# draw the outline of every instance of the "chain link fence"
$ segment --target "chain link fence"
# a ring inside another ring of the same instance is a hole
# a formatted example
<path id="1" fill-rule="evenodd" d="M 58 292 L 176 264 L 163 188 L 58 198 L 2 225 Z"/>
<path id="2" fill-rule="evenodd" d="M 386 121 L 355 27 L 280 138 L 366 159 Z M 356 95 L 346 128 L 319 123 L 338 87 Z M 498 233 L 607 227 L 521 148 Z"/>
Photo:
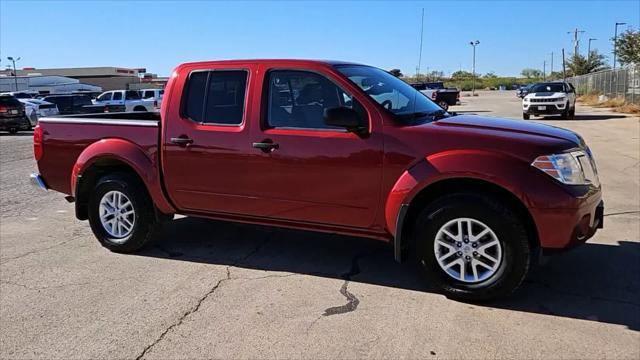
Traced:
<path id="1" fill-rule="evenodd" d="M 579 76 L 571 77 L 567 79 L 576 89 L 578 95 L 592 94 L 597 95 L 604 95 L 610 98 L 624 98 L 629 103 L 640 104 L 640 66 L 633 66 L 614 70 L 607 70 Z"/>

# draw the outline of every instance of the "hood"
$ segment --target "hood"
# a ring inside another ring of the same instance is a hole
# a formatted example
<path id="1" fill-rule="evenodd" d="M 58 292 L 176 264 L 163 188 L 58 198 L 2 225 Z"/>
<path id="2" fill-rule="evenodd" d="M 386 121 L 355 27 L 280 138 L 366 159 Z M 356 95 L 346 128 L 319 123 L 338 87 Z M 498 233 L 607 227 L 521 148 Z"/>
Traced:
<path id="1" fill-rule="evenodd" d="M 560 97 L 564 97 L 565 95 L 564 93 L 560 92 L 537 92 L 535 93 L 530 93 L 525 97 L 527 98 L 538 97 L 551 98 Z"/>
<path id="2" fill-rule="evenodd" d="M 469 115 L 460 115 L 439 120 L 434 124 L 442 126 L 453 126 L 472 129 L 480 129 L 539 136 L 558 139 L 572 142 L 577 146 L 581 146 L 583 142 L 579 135 L 572 131 L 548 125 L 528 121 Z"/>

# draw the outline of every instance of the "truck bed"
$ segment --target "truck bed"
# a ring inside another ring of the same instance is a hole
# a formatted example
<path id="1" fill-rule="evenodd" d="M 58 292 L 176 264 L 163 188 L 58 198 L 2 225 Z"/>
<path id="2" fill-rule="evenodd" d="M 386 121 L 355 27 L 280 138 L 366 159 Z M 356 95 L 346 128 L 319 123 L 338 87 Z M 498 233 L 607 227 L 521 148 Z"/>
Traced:
<path id="1" fill-rule="evenodd" d="M 156 113 L 142 112 L 131 112 L 129 113 L 116 113 L 88 114 L 46 117 L 39 119 L 39 125 L 42 129 L 43 139 L 43 152 L 42 159 L 38 163 L 40 173 L 47 174 L 46 180 L 48 188 L 67 194 L 71 194 L 70 178 L 75 164 L 80 155 L 86 148 L 103 139 L 118 139 L 132 143 L 142 150 L 149 159 L 156 163 L 157 157 L 160 115 Z"/>

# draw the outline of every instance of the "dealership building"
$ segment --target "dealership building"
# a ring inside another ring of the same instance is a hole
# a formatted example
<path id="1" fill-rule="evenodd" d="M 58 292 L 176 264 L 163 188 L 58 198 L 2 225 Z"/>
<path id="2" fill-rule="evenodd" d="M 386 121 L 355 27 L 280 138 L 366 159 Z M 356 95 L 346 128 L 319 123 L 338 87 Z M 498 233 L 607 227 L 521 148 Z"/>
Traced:
<path id="1" fill-rule="evenodd" d="M 145 68 L 100 67 L 85 67 L 83 68 L 52 68 L 44 69 L 28 68 L 18 69 L 16 72 L 18 79 L 24 79 L 32 77 L 63 77 L 77 80 L 80 83 L 95 86 L 100 88 L 104 91 L 111 90 L 136 89 L 147 88 L 162 88 L 166 83 L 167 78 L 159 78 L 154 74 L 147 73 Z M 13 69 L 7 69 L 5 70 L 0 70 L 0 79 L 7 80 L 7 78 L 14 78 Z"/>

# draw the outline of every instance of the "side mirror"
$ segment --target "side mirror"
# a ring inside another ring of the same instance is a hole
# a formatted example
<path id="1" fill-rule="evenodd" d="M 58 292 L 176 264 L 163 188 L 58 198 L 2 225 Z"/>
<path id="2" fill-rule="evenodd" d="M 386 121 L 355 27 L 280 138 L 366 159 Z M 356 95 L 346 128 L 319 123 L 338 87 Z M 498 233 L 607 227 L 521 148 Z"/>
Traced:
<path id="1" fill-rule="evenodd" d="M 324 121 L 326 125 L 337 127 L 341 127 L 346 129 L 352 132 L 360 132 L 366 129 L 360 122 L 360 117 L 354 109 L 346 107 L 334 107 L 332 108 L 328 108 L 324 110 Z"/>

